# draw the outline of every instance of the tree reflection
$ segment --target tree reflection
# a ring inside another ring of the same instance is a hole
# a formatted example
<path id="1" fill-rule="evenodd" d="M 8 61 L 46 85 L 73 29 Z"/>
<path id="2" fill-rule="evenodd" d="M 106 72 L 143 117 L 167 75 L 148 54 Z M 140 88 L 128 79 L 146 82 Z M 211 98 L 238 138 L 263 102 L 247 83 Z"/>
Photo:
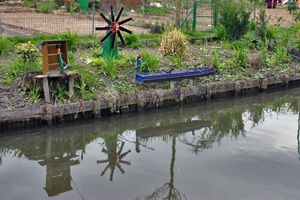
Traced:
<path id="1" fill-rule="evenodd" d="M 170 181 L 164 184 L 163 186 L 156 189 L 154 191 L 152 194 L 146 196 L 145 199 L 150 200 L 162 199 L 166 199 L 170 200 L 172 199 L 177 200 L 186 199 L 185 194 L 181 194 L 179 190 L 174 186 L 174 166 L 175 162 L 176 146 L 176 137 L 179 135 L 172 134 L 172 156 L 170 166 Z M 137 200 L 141 199 L 142 198 L 137 198 Z"/>
<path id="2" fill-rule="evenodd" d="M 104 160 L 97 160 L 97 164 L 105 163 L 109 163 L 107 165 L 102 172 L 101 175 L 102 177 L 106 172 L 109 167 L 111 171 L 110 176 L 110 181 L 113 181 L 113 175 L 116 167 L 120 170 L 123 175 L 125 172 L 125 170 L 121 167 L 121 163 L 124 164 L 129 165 L 131 164 L 130 161 L 124 161 L 123 159 L 127 154 L 131 152 L 131 150 L 129 150 L 126 152 L 122 153 L 125 142 L 122 141 L 120 146 L 119 147 L 118 140 L 118 134 L 113 134 L 115 135 L 107 135 L 105 138 L 105 142 L 106 148 L 103 148 L 102 151 L 103 152 L 106 154 L 107 154 L 108 159 Z"/>

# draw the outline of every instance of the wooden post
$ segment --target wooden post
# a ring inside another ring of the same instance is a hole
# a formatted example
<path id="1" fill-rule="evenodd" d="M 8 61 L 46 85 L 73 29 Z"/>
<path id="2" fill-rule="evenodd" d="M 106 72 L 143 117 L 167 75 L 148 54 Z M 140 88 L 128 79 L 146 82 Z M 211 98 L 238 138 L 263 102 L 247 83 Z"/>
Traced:
<path id="1" fill-rule="evenodd" d="M 45 77 L 43 79 L 43 88 L 45 100 L 47 103 L 50 103 L 50 93 L 49 88 L 48 79 L 49 78 Z"/>
<path id="2" fill-rule="evenodd" d="M 68 76 L 68 86 L 70 94 L 69 97 L 71 98 L 74 94 L 74 75 L 70 75 L 72 76 Z"/>
<path id="3" fill-rule="evenodd" d="M 176 16 L 175 23 L 176 29 L 178 29 L 180 24 L 180 0 L 176 0 Z"/>

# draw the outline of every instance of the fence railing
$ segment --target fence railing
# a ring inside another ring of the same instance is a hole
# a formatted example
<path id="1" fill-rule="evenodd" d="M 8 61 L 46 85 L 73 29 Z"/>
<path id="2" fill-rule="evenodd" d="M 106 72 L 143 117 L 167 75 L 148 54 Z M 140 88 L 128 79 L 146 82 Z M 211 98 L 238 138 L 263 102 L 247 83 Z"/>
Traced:
<path id="1" fill-rule="evenodd" d="M 83 10 L 75 4 L 70 4 L 59 7 L 54 4 L 49 0 L 46 4 L 42 2 L 35 4 L 34 8 L 24 7 L 16 5 L 8 5 L 4 3 L 0 4 L 0 23 L 2 26 L 3 30 L 11 30 L 22 33 L 31 35 L 50 34 L 54 34 L 67 31 L 81 35 L 89 35 L 93 34 L 99 36 L 106 34 L 102 31 L 95 31 L 95 27 L 102 27 L 107 25 L 99 15 L 100 11 L 101 12 L 108 17 L 108 3 L 112 3 L 114 6 L 114 13 L 117 14 L 121 6 L 124 6 L 123 14 L 120 20 L 130 17 L 134 19 L 125 25 L 128 29 L 132 30 L 136 33 L 142 33 L 147 34 L 151 33 L 151 28 L 155 26 L 170 27 L 175 27 L 176 0 L 165 0 L 160 3 L 153 4 L 145 0 L 131 0 L 125 1 L 113 0 L 101 0 L 103 4 L 95 3 L 91 3 L 88 7 Z M 187 14 L 193 9 L 194 0 L 181 0 L 180 9 L 179 7 L 181 22 L 185 19 Z M 130 2 L 135 2 L 135 4 L 130 4 Z M 120 3 L 124 1 L 124 5 Z M 107 1 L 107 5 L 104 3 Z"/>

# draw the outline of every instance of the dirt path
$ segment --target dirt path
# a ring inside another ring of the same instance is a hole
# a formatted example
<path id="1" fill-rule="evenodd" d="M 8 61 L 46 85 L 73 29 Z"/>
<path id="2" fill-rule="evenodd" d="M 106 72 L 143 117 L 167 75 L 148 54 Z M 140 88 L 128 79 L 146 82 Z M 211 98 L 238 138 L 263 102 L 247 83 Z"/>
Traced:
<path id="1" fill-rule="evenodd" d="M 58 32 L 62 32 L 69 30 L 73 33 L 77 32 L 80 35 L 85 35 L 92 34 L 92 15 L 83 16 L 79 16 L 76 14 L 65 13 L 63 10 L 59 10 L 52 13 L 36 13 L 33 9 L 20 7 L 2 6 L 0 7 L 2 24 L 4 28 L 27 34 L 37 35 L 38 34 L 54 34 Z M 150 33 L 149 29 L 140 27 L 143 24 L 151 23 L 166 24 L 172 24 L 175 16 L 174 14 L 162 15 L 147 15 L 143 16 L 137 13 L 125 12 L 121 19 L 121 20 L 131 16 L 134 20 L 125 25 L 126 27 L 132 30 L 136 33 L 143 33 L 147 34 Z M 276 9 L 266 9 L 266 14 L 270 16 L 269 25 L 275 25 L 280 16 L 284 19 L 281 24 L 281 27 L 290 27 L 294 22 L 294 16 L 287 11 L 287 5 L 278 5 Z M 94 27 L 102 27 L 107 25 L 97 14 L 95 17 L 95 22 Z M 105 31 L 95 31 L 95 35 L 98 36 L 104 35 Z M 210 20 L 203 18 L 203 24 L 211 24 Z M 259 9 L 256 12 L 256 16 L 258 16 Z M 253 20 L 253 13 L 251 17 Z"/>

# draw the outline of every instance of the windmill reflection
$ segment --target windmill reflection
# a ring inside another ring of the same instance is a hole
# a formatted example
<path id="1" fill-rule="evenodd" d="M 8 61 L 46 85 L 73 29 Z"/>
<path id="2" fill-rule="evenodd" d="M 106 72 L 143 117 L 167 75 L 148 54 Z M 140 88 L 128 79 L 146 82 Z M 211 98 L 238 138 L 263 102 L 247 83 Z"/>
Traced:
<path id="1" fill-rule="evenodd" d="M 127 152 L 122 153 L 125 142 L 118 142 L 118 134 L 114 134 L 116 135 L 107 135 L 105 138 L 105 142 L 106 148 L 103 148 L 102 151 L 103 153 L 107 154 L 108 159 L 104 160 L 97 160 L 97 164 L 106 163 L 108 163 L 104 170 L 102 171 L 101 176 L 103 176 L 106 172 L 109 167 L 111 172 L 110 175 L 110 181 L 113 181 L 113 175 L 116 167 L 120 170 L 123 175 L 125 172 L 125 171 L 121 166 L 121 164 L 131 165 L 130 161 L 124 161 L 123 159 L 127 154 L 131 152 L 131 150 L 125 151 Z"/>
<path id="2" fill-rule="evenodd" d="M 154 190 L 152 194 L 146 196 L 143 198 L 149 200 L 154 199 L 174 199 L 178 200 L 183 199 L 187 199 L 185 194 L 181 194 L 179 190 L 175 187 L 174 182 L 175 175 L 174 172 L 175 159 L 176 149 L 176 138 L 185 133 L 191 131 L 193 135 L 195 135 L 195 131 L 206 127 L 210 127 L 211 123 L 207 121 L 202 121 L 196 120 L 187 122 L 174 124 L 170 126 L 163 126 L 159 127 L 147 128 L 141 130 L 137 130 L 136 135 L 138 143 L 138 138 L 148 139 L 151 137 L 157 137 L 167 135 L 171 135 L 172 143 L 172 154 L 170 166 L 170 180 L 162 186 Z M 140 197 L 136 200 L 141 199 Z"/>

